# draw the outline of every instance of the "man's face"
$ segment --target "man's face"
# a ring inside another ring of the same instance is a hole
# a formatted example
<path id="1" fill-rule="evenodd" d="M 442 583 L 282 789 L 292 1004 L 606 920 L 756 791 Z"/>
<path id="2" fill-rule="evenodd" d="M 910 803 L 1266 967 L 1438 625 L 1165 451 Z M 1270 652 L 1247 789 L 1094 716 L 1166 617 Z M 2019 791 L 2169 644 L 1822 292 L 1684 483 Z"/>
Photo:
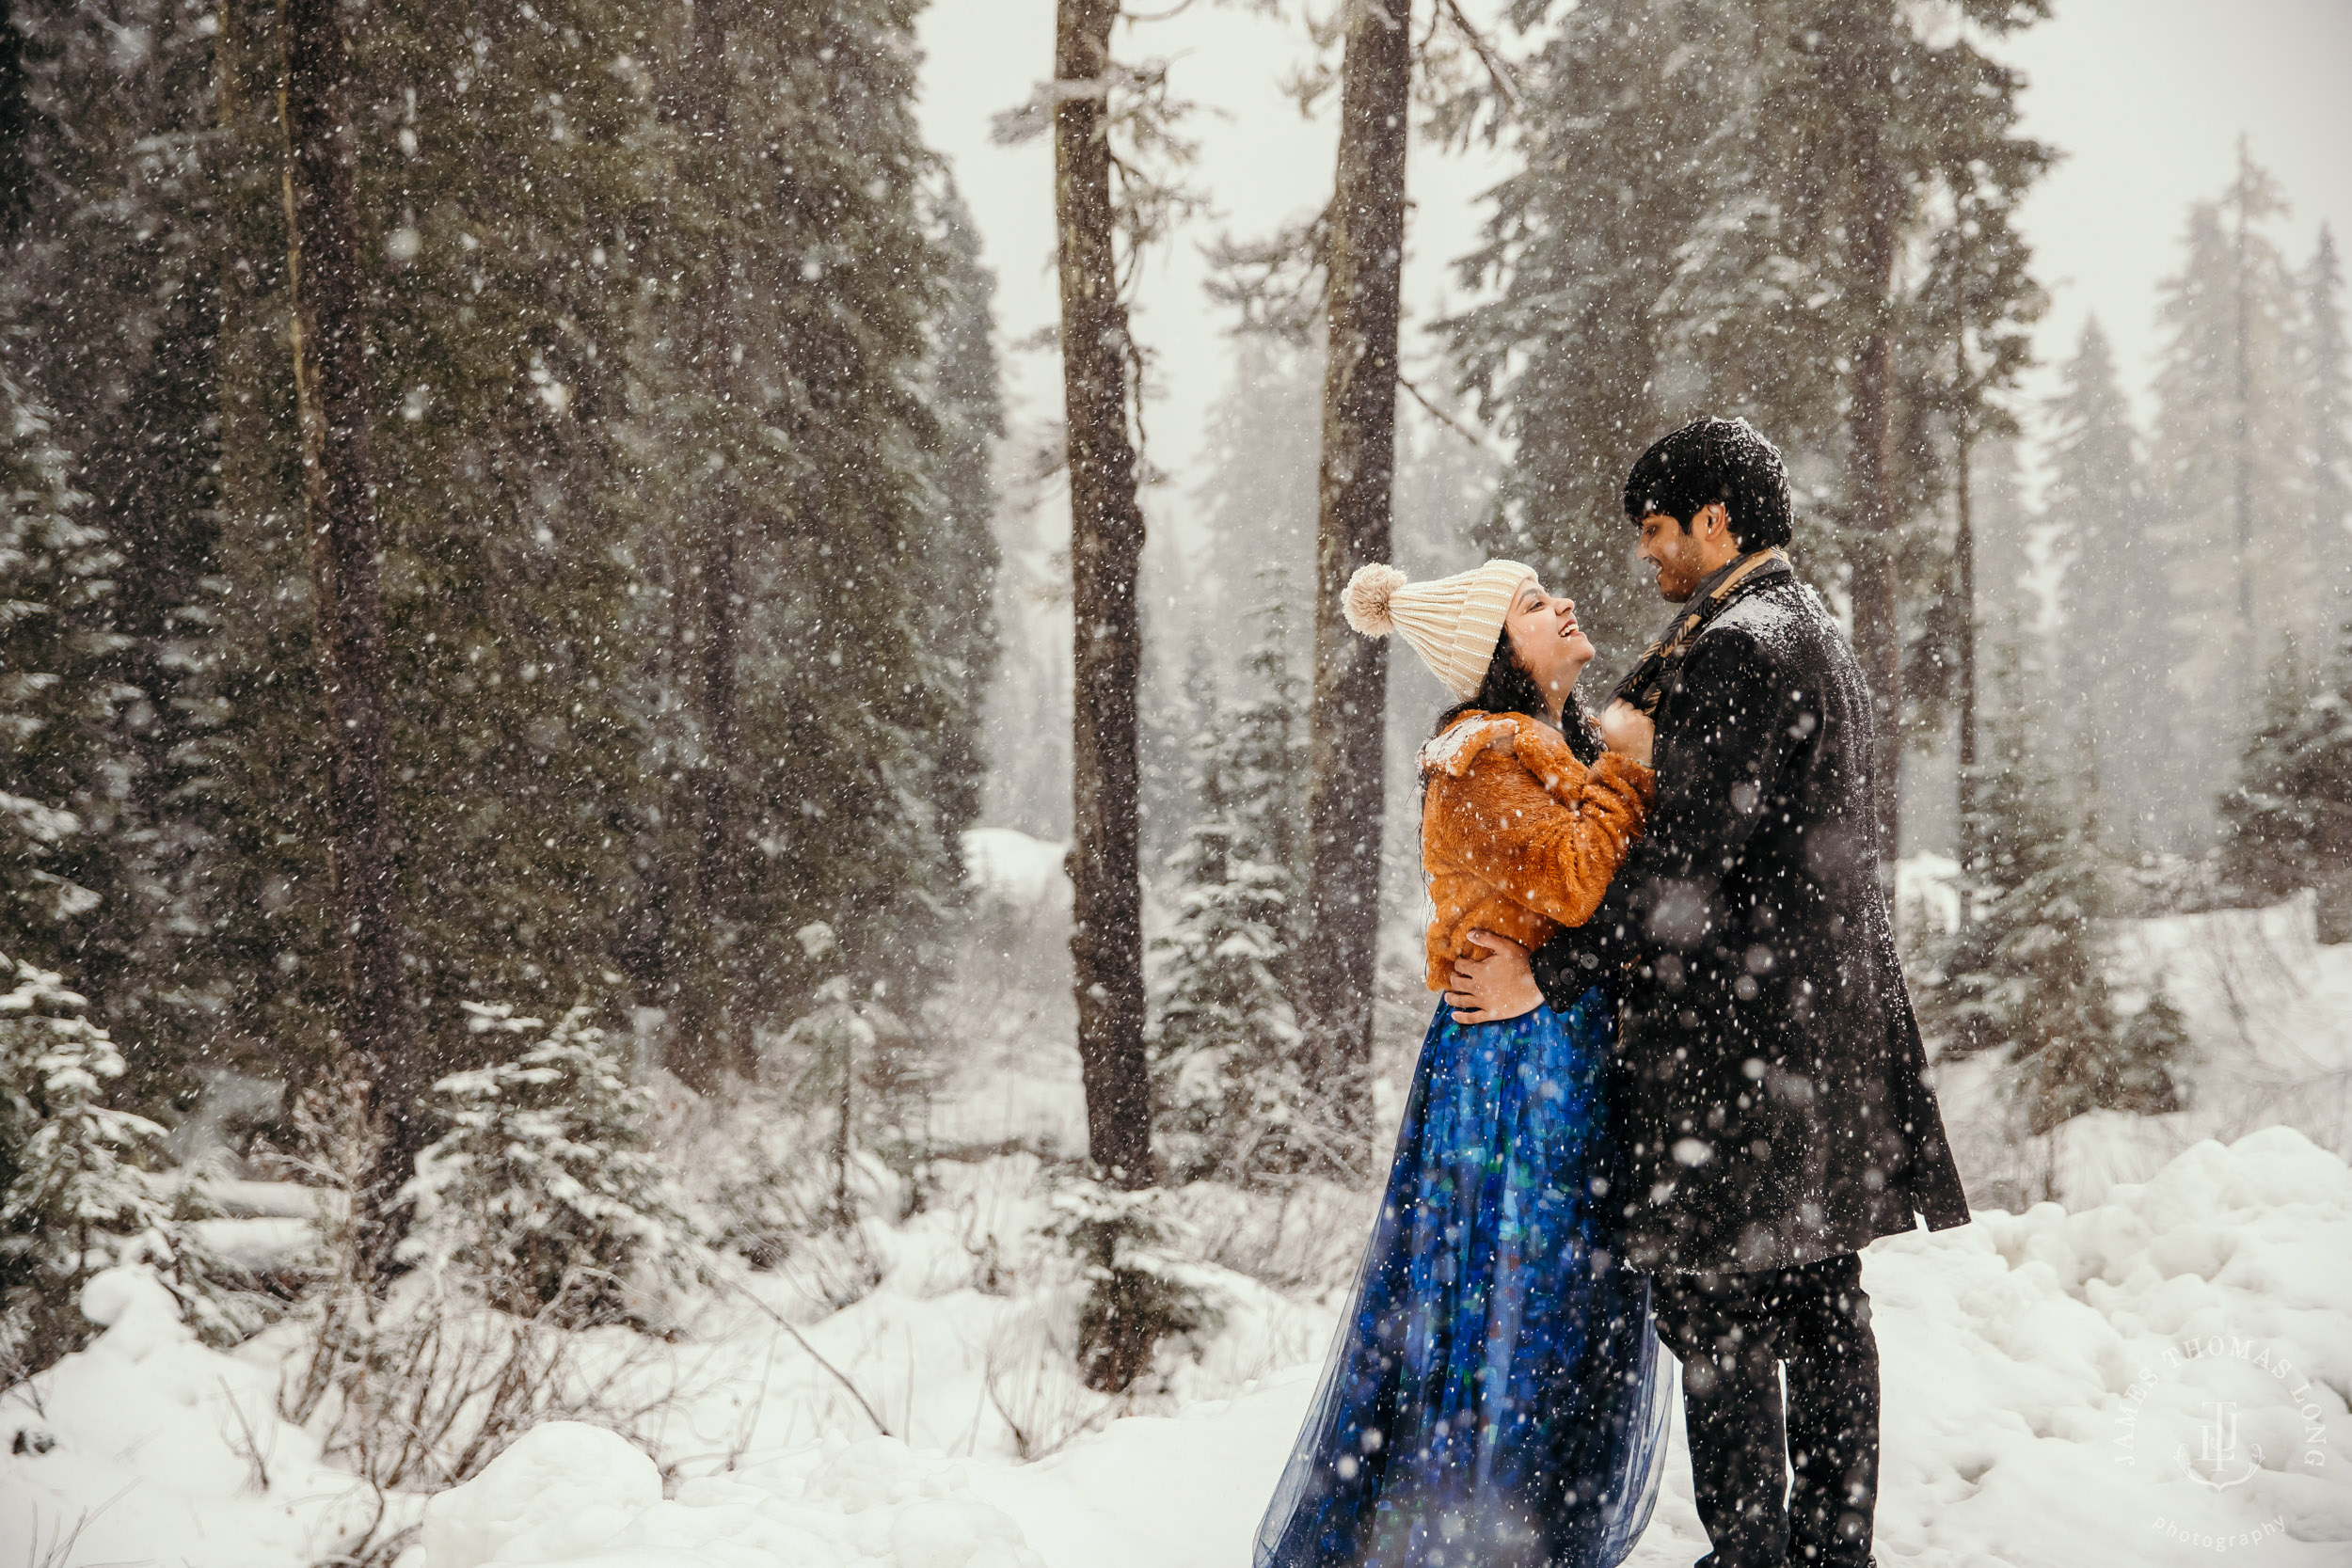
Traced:
<path id="1" fill-rule="evenodd" d="M 1651 513 L 1640 519 L 1637 555 L 1656 568 L 1658 592 L 1669 602 L 1685 603 L 1706 578 L 1740 553 L 1728 529 L 1726 509 L 1718 501 L 1699 510 L 1687 526 L 1663 513 Z"/>

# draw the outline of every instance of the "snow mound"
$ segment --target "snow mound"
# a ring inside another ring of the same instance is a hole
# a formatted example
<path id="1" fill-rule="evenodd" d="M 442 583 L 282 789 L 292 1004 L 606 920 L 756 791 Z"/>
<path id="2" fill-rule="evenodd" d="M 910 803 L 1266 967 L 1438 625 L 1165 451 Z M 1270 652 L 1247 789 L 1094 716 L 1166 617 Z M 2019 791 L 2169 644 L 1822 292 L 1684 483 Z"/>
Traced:
<path id="1" fill-rule="evenodd" d="M 1884 1383 L 1879 1550 L 1882 1561 L 2182 1564 L 2262 1543 L 2272 1563 L 2341 1563 L 2352 1532 L 2352 1168 L 2291 1128 L 2188 1148 L 2146 1184 L 2117 1186 L 2100 1207 L 2072 1212 L 2045 1203 L 2020 1214 L 1982 1212 L 1964 1229 L 1885 1240 L 1865 1255 Z"/>
<path id="2" fill-rule="evenodd" d="M 82 1289 L 80 1309 L 105 1331 L 88 1347 L 0 1395 L 0 1564 L 168 1562 L 176 1568 L 291 1568 L 319 1560 L 367 1523 L 374 1500 L 355 1476 L 323 1462 L 316 1438 L 278 1416 L 278 1369 L 260 1359 L 209 1349 L 183 1324 L 170 1292 L 144 1267 L 119 1267 L 94 1275 Z"/>
<path id="3" fill-rule="evenodd" d="M 967 880 L 981 895 L 1025 909 L 1067 897 L 1066 846 L 1038 839 L 1014 830 L 980 828 L 964 832 L 961 841 Z"/>
<path id="4" fill-rule="evenodd" d="M 613 1433 L 569 1421 L 533 1428 L 473 1481 L 434 1498 L 426 1508 L 422 1544 L 427 1568 L 478 1568 L 482 1565 L 572 1564 L 606 1568 L 1043 1568 L 1009 1516 L 971 1494 L 961 1465 L 881 1436 L 850 1444 L 839 1438 L 725 1474 L 686 1481 L 674 1500 L 662 1499 L 660 1473 L 651 1458 Z"/>

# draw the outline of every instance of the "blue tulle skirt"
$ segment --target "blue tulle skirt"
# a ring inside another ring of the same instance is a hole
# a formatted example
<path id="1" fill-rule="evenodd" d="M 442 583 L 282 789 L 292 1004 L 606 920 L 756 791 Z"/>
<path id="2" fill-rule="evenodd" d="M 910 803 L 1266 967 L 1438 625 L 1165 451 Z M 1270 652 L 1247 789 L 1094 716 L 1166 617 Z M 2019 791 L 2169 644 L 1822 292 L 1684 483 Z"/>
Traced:
<path id="1" fill-rule="evenodd" d="M 1600 1201 L 1614 1169 L 1601 1085 L 1615 1030 L 1615 1002 L 1597 987 L 1562 1016 L 1548 1007 L 1502 1023 L 1458 1026 L 1441 1004 L 1425 1037 L 1381 1212 L 1317 1393 L 1258 1536 L 1255 1568 L 1612 1568 L 1632 1549 L 1655 1504 L 1674 1363 L 1657 1353 L 1646 1279 L 1611 1256 Z"/>

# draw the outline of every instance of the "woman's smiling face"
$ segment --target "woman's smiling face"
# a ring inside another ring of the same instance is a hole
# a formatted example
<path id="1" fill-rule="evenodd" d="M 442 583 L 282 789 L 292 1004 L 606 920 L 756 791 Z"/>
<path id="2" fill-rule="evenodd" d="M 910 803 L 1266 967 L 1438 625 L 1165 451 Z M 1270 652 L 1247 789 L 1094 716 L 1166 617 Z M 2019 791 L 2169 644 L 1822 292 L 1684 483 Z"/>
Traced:
<path id="1" fill-rule="evenodd" d="M 1536 581 L 1523 581 L 1503 624 L 1517 660 L 1556 707 L 1563 705 L 1585 665 L 1595 657 L 1596 649 L 1580 628 L 1572 600 L 1547 594 Z"/>

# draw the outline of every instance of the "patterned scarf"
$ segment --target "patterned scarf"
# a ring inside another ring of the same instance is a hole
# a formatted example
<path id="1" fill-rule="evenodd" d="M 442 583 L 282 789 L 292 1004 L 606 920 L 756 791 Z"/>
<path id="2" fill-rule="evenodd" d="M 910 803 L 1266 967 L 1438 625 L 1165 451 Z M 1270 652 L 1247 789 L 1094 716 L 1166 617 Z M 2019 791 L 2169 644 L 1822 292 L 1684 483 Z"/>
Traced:
<path id="1" fill-rule="evenodd" d="M 1794 574 L 1786 554 L 1779 547 L 1769 547 L 1731 562 L 1701 584 L 1689 605 L 1658 641 L 1651 644 L 1613 692 L 1613 701 L 1625 701 L 1653 718 L 1667 688 L 1670 674 L 1706 626 L 1728 606 L 1746 594 Z"/>

